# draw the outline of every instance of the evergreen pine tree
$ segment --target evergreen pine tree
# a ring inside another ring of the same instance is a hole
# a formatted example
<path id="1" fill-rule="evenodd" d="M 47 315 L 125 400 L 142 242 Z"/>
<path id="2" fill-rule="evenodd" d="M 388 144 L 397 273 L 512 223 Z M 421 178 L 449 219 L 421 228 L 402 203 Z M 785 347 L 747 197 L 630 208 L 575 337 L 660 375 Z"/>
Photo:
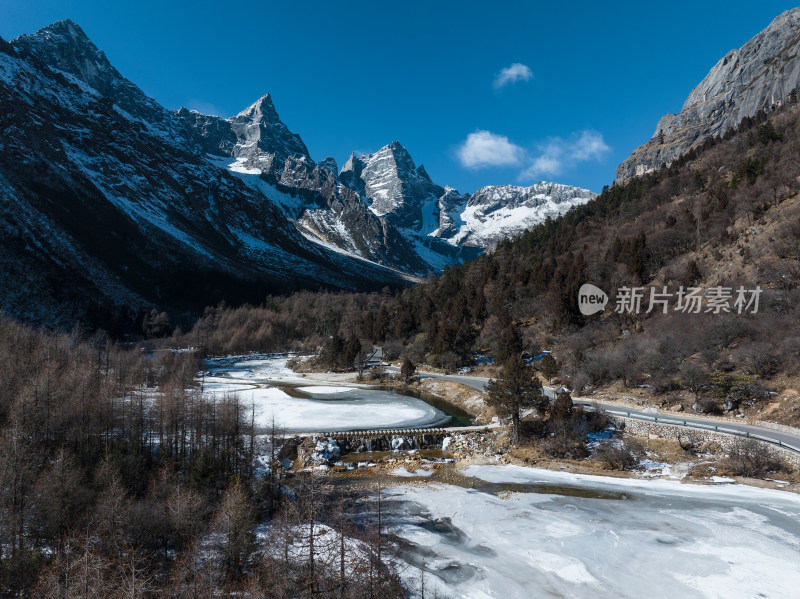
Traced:
<path id="1" fill-rule="evenodd" d="M 501 419 L 512 422 L 512 440 L 515 444 L 519 442 L 519 425 L 521 417 L 521 411 L 526 408 L 534 408 L 540 413 L 544 411 L 549 404 L 548 400 L 543 396 L 541 384 L 535 376 L 531 367 L 526 365 L 518 355 L 510 359 L 504 364 L 501 375 L 496 379 L 490 379 L 487 385 L 487 403 L 494 408 Z"/>

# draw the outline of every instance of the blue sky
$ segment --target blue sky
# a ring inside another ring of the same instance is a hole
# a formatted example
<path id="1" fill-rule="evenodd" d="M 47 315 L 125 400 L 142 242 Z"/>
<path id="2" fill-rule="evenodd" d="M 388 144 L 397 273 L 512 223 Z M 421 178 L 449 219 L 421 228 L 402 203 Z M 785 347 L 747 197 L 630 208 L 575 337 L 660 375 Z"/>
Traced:
<path id="1" fill-rule="evenodd" d="M 792 5 L 774 1 L 570 2 L 417 2 L 409 1 L 348 3 L 305 1 L 150 2 L 91 2 L 76 0 L 0 0 L 0 35 L 7 40 L 67 17 L 77 22 L 123 74 L 168 108 L 188 107 L 229 117 L 270 91 L 282 120 L 303 138 L 315 160 L 331 154 L 341 166 L 351 152 L 369 152 L 398 139 L 438 183 L 469 192 L 488 184 L 528 184 L 545 179 L 599 190 L 613 181 L 616 165 L 651 136 L 662 113 L 679 111 L 690 90 L 727 51 L 740 46 Z"/>

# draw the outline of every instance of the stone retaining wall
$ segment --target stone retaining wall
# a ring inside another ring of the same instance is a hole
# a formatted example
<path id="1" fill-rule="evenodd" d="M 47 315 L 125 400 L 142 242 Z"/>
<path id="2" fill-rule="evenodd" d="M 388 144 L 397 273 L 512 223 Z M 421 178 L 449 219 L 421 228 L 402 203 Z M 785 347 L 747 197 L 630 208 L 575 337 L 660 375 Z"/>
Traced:
<path id="1" fill-rule="evenodd" d="M 631 419 L 614 415 L 610 418 L 618 424 L 624 425 L 625 432 L 631 435 L 641 437 L 657 436 L 657 438 L 678 440 L 682 437 L 691 439 L 692 443 L 699 445 L 706 442 L 716 442 L 723 450 L 728 451 L 736 440 L 746 438 L 738 436 L 715 431 L 662 423 Z M 780 459 L 796 468 L 800 469 L 800 454 L 780 447 L 774 444 L 756 439 L 752 439 L 775 453 Z"/>

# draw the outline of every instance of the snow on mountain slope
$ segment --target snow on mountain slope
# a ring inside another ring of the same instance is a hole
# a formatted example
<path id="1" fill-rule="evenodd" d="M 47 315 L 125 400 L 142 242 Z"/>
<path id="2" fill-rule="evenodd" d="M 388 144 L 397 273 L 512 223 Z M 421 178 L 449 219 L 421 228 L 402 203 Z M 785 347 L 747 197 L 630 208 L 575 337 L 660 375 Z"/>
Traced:
<path id="1" fill-rule="evenodd" d="M 340 176 L 343 182 L 355 191 L 360 193 L 376 216 L 388 216 L 397 226 L 419 230 L 423 222 L 422 205 L 427 201 L 434 200 L 443 194 L 443 189 L 432 182 L 422 166 L 417 168 L 409 153 L 399 142 L 395 141 L 374 153 L 358 156 L 352 155 L 343 167 Z"/>
<path id="2" fill-rule="evenodd" d="M 439 219 L 442 223 L 434 235 L 444 238 L 454 245 L 469 245 L 488 249 L 492 249 L 503 239 L 515 236 L 549 218 L 556 218 L 573 207 L 586 203 L 598 195 L 588 190 L 554 183 L 541 182 L 529 187 L 505 186 L 493 186 L 481 188 L 468 198 L 461 196 L 451 197 L 442 201 L 443 206 L 449 207 L 451 211 L 441 210 L 447 215 Z"/>
<path id="3" fill-rule="evenodd" d="M 437 270 L 464 259 L 459 251 L 463 246 L 492 250 L 500 240 L 514 236 L 550 217 L 554 218 L 576 205 L 582 204 L 597 196 L 588 190 L 552 183 L 542 182 L 530 187 L 492 186 L 482 188 L 473 194 L 460 194 L 450 186 L 443 188 L 433 183 L 422 166 L 417 168 L 407 150 L 397 141 L 374 153 L 350 157 L 340 173 L 342 182 L 364 197 L 372 212 L 388 219 L 411 242 L 415 244 L 418 253 Z"/>
<path id="4" fill-rule="evenodd" d="M 492 250 L 500 239 L 512 236 L 595 196 L 589 192 L 561 185 L 541 183 L 529 189 L 509 186 L 483 188 L 471 196 L 434 184 L 421 164 L 418 168 L 407 150 L 398 140 L 370 154 L 351 155 L 337 175 L 336 161 L 329 157 L 318 163 L 311 158 L 302 140 L 281 121 L 270 96 L 266 94 L 236 116 L 228 119 L 204 115 L 182 108 L 176 114 L 183 121 L 188 137 L 194 136 L 216 164 L 225 167 L 276 203 L 306 238 L 325 247 L 336 247 L 353 256 L 422 276 L 475 257 L 483 250 Z M 508 202 L 508 210 L 500 210 L 498 203 Z M 495 198 L 486 206 L 489 197 Z"/>

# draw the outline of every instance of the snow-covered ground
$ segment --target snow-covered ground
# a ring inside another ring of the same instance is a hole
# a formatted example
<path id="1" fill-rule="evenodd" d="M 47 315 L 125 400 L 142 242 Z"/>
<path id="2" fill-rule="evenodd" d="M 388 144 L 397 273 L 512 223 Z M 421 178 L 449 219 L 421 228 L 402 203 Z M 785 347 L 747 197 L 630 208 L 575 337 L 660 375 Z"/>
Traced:
<path id="1" fill-rule="evenodd" d="M 256 427 L 262 429 L 268 428 L 273 420 L 288 432 L 327 432 L 374 429 L 417 428 L 440 426 L 451 420 L 447 414 L 419 399 L 392 392 L 349 386 L 326 385 L 297 387 L 294 394 L 287 393 L 281 386 L 309 380 L 300 377 L 286 366 L 287 357 L 257 359 L 222 359 L 209 361 L 209 374 L 202 379 L 204 392 L 221 399 L 228 395 L 237 395 L 244 407 L 254 406 Z"/>
<path id="2" fill-rule="evenodd" d="M 475 489 L 439 484 L 392 487 L 385 490 L 390 531 L 407 540 L 411 548 L 401 556 L 415 567 L 404 568 L 403 575 L 412 587 L 419 579 L 419 566 L 424 563 L 428 590 L 435 585 L 452 597 L 487 598 L 569 597 L 576 598 L 683 598 L 796 597 L 800 586 L 800 496 L 739 485 L 684 485 L 675 481 L 619 479 L 511 466 L 471 466 L 461 472 L 477 480 Z"/>

